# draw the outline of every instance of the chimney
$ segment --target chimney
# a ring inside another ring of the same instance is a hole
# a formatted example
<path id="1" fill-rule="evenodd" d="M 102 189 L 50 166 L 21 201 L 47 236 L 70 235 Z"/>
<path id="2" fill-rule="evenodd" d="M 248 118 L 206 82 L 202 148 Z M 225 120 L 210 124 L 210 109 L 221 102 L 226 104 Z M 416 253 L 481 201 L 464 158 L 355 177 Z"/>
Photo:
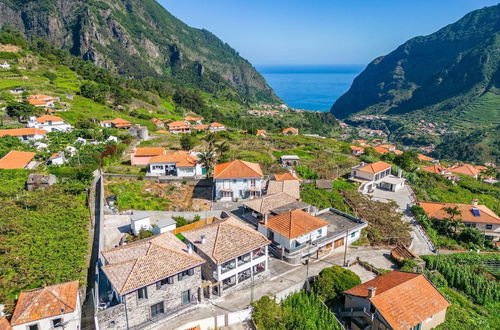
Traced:
<path id="1" fill-rule="evenodd" d="M 472 199 L 471 205 L 476 206 L 478 205 L 478 199 L 474 199 L 473 201 Z"/>
<path id="2" fill-rule="evenodd" d="M 201 243 L 201 244 L 205 244 L 206 240 L 206 236 L 205 235 L 201 235 L 200 239 Z"/>
<path id="3" fill-rule="evenodd" d="M 369 287 L 368 290 L 368 298 L 372 298 L 375 297 L 376 293 L 376 287 Z"/>
<path id="4" fill-rule="evenodd" d="M 267 227 L 268 223 L 268 215 L 267 212 L 264 216 L 264 225 L 266 225 Z"/>
<path id="5" fill-rule="evenodd" d="M 193 253 L 193 249 L 191 244 L 189 242 L 187 245 L 187 252 L 188 254 L 192 254 Z"/>

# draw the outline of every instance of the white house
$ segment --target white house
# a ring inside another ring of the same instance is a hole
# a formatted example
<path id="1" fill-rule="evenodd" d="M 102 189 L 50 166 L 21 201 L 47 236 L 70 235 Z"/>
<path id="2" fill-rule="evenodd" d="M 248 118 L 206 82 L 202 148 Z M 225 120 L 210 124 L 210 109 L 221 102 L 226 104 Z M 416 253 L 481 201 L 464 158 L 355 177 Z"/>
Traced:
<path id="1" fill-rule="evenodd" d="M 208 127 L 208 130 L 212 132 L 216 132 L 225 131 L 226 129 L 225 125 L 224 125 L 220 123 L 214 122 L 215 123 L 211 123 Z"/>
<path id="2" fill-rule="evenodd" d="M 69 124 L 65 122 L 62 118 L 56 116 L 48 115 L 44 115 L 39 117 L 30 117 L 26 127 L 31 128 L 43 129 L 49 132 L 67 132 L 71 131 L 73 127 Z"/>
<path id="3" fill-rule="evenodd" d="M 174 176 L 188 178 L 192 178 L 203 175 L 204 170 L 201 164 L 199 163 L 196 154 L 185 151 L 174 151 L 166 154 L 153 157 L 149 159 L 147 171 L 147 175 L 156 176 Z"/>
<path id="4" fill-rule="evenodd" d="M 261 196 L 265 183 L 263 179 L 263 173 L 259 164 L 240 160 L 236 160 L 216 165 L 214 171 L 215 199 L 223 201 L 229 201 L 235 199 L 246 199 Z"/>
<path id="5" fill-rule="evenodd" d="M 66 146 L 65 149 L 66 153 L 67 151 L 71 157 L 75 155 L 77 151 L 77 149 L 75 147 L 71 146 Z"/>
<path id="6" fill-rule="evenodd" d="M 172 218 L 165 215 L 164 212 L 158 211 L 140 211 L 134 210 L 130 216 L 131 226 L 132 231 L 136 236 L 141 229 L 149 230 L 156 234 L 160 234 L 174 230 L 176 227 L 176 222 Z"/>
<path id="7" fill-rule="evenodd" d="M 58 152 L 60 153 L 55 153 L 52 155 L 51 156 L 49 162 L 50 165 L 63 165 L 66 161 L 65 155 L 64 152 Z"/>
<path id="8" fill-rule="evenodd" d="M 42 140 L 46 137 L 47 132 L 45 130 L 34 128 L 20 128 L 16 129 L 4 129 L 0 130 L 0 137 L 7 136 L 13 136 L 17 137 L 23 142 L 35 141 Z"/>
<path id="9" fill-rule="evenodd" d="M 391 165 L 382 161 L 379 161 L 374 163 L 368 164 L 361 163 L 361 164 L 352 168 L 350 180 L 362 183 L 361 184 L 360 191 L 365 192 L 369 192 L 376 188 L 379 188 L 391 191 L 397 191 L 403 187 L 405 181 L 403 177 L 391 175 Z"/>
<path id="10" fill-rule="evenodd" d="M 109 136 L 107 139 L 108 142 L 117 143 L 118 143 L 118 138 L 115 136 Z"/>
<path id="11" fill-rule="evenodd" d="M 0 68 L 5 69 L 10 69 L 11 67 L 9 63 L 5 62 L 1 63 L 0 64 Z"/>
<path id="12" fill-rule="evenodd" d="M 59 328 L 69 330 L 79 330 L 81 322 L 81 307 L 78 289 L 78 281 L 74 281 L 21 292 L 11 319 L 10 323 L 13 330 L 35 330 L 54 329 Z"/>
<path id="13" fill-rule="evenodd" d="M 207 261 L 202 266 L 203 278 L 211 282 L 210 295 L 220 296 L 249 286 L 256 282 L 269 276 L 268 265 L 268 246 L 270 242 L 266 237 L 235 218 L 231 217 L 222 220 L 218 219 L 209 224 L 186 231 L 182 233 L 186 240 L 192 244 L 196 253 Z"/>

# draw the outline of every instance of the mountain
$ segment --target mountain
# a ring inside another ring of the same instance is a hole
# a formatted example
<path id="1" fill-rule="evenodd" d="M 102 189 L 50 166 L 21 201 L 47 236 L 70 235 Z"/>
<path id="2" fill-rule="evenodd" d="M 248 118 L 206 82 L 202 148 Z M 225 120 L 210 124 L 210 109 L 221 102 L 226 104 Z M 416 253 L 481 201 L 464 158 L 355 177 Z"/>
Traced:
<path id="1" fill-rule="evenodd" d="M 222 93 L 233 99 L 240 99 L 246 102 L 263 102 L 276 103 L 280 101 L 258 72 L 232 48 L 207 30 L 192 28 L 173 16 L 163 7 L 154 0 L 0 0 L 0 27 L 7 26 L 21 31 L 30 39 L 41 37 L 74 54 L 127 77 L 142 78 L 148 77 L 168 81 L 181 86 L 199 88 L 213 94 Z"/>
<path id="2" fill-rule="evenodd" d="M 461 111 L 465 111 L 467 107 L 485 95 L 493 95 L 500 105 L 500 4 L 471 12 L 458 21 L 445 27 L 430 35 L 417 37 L 406 42 L 388 55 L 380 57 L 371 62 L 367 67 L 354 81 L 351 88 L 332 105 L 331 112 L 338 118 L 345 118 L 358 113 L 397 115 L 417 114 L 414 119 L 426 119 L 438 117 L 450 117 Z M 497 113 L 496 121 L 500 120 Z"/>

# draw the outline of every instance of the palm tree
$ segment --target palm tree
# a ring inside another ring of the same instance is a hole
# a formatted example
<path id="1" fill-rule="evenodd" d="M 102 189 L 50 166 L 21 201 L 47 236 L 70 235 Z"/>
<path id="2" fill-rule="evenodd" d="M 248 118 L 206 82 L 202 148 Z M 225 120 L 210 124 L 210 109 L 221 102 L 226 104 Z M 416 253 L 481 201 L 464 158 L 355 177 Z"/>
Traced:
<path id="1" fill-rule="evenodd" d="M 230 151 L 230 146 L 227 141 L 225 141 L 215 146 L 218 156 L 218 161 L 220 162 L 225 160 L 225 154 Z"/>
<path id="2" fill-rule="evenodd" d="M 214 149 L 215 142 L 217 141 L 217 138 L 215 134 L 213 133 L 208 133 L 204 139 L 203 139 L 207 144 L 207 150 L 208 152 L 212 152 L 216 151 Z"/>
<path id="3" fill-rule="evenodd" d="M 204 165 L 206 169 L 206 173 L 208 178 L 212 177 L 213 170 L 216 158 L 216 156 L 214 152 L 207 150 L 208 151 L 201 152 L 198 156 L 199 162 Z"/>
<path id="4" fill-rule="evenodd" d="M 448 220 L 451 228 L 453 229 L 453 233 L 455 233 L 460 224 L 461 220 L 460 215 L 461 217 L 461 213 L 457 206 L 453 206 L 455 207 L 445 207 L 444 210 L 449 216 Z"/>

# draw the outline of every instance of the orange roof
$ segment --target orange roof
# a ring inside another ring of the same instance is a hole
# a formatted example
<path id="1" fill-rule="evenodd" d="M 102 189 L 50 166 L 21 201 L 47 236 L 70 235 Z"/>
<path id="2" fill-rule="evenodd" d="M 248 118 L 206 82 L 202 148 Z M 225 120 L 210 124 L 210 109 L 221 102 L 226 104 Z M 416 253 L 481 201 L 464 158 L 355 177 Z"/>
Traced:
<path id="1" fill-rule="evenodd" d="M 8 321 L 6 317 L 1 317 L 0 320 L 0 330 L 12 330 L 12 328 L 9 321 Z"/>
<path id="2" fill-rule="evenodd" d="M 435 159 L 428 156 L 422 154 L 418 154 L 418 159 L 422 161 L 426 161 L 430 162 L 435 161 Z"/>
<path id="3" fill-rule="evenodd" d="M 196 166 L 197 158 L 186 151 L 175 151 L 165 154 L 167 155 L 162 155 L 154 157 L 149 160 L 149 163 L 176 163 L 176 167 L 192 167 Z"/>
<path id="4" fill-rule="evenodd" d="M 193 128 L 196 130 L 204 130 L 208 128 L 208 126 L 204 124 L 200 124 L 202 125 L 198 125 Z"/>
<path id="5" fill-rule="evenodd" d="M 41 94 L 34 94 L 36 95 L 31 95 L 27 98 L 32 99 L 47 100 L 54 99 L 53 97 Z"/>
<path id="6" fill-rule="evenodd" d="M 352 151 L 364 151 L 364 148 L 357 146 L 351 145 L 350 148 Z"/>
<path id="7" fill-rule="evenodd" d="M 446 213 L 445 208 L 450 207 L 452 208 L 457 207 L 461 213 L 460 217 L 463 223 L 464 222 L 485 223 L 490 224 L 500 224 L 500 217 L 498 216 L 485 205 L 460 204 L 454 203 L 426 202 L 419 202 L 419 204 L 424 210 L 430 218 L 433 218 L 439 220 L 449 219 L 451 217 Z M 475 211 L 479 215 L 473 215 Z"/>
<path id="8" fill-rule="evenodd" d="M 215 123 L 211 123 L 210 126 L 211 127 L 224 127 L 226 126 L 222 124 L 217 122 L 213 122 Z"/>
<path id="9" fill-rule="evenodd" d="M 267 134 L 266 130 L 257 130 L 257 131 L 256 135 L 259 136 L 259 135 L 261 136 L 265 136 Z"/>
<path id="10" fill-rule="evenodd" d="M 32 152 L 25 152 L 12 150 L 6 155 L 0 159 L 0 169 L 22 169 L 26 167 L 31 161 L 35 157 L 36 153 Z"/>
<path id="11" fill-rule="evenodd" d="M 374 150 L 379 153 L 382 154 L 386 154 L 390 152 L 389 150 L 380 146 L 376 146 L 375 148 L 374 146 Z"/>
<path id="12" fill-rule="evenodd" d="M 41 129 L 31 128 L 20 128 L 18 129 L 4 129 L 0 130 L 0 137 L 5 136 L 21 136 L 40 135 L 46 135 L 46 131 Z"/>
<path id="13" fill-rule="evenodd" d="M 161 125 L 165 123 L 161 120 L 157 118 L 152 118 L 150 121 L 156 125 Z"/>
<path id="14" fill-rule="evenodd" d="M 488 167 L 479 165 L 474 167 L 481 172 L 489 170 L 488 169 Z"/>
<path id="15" fill-rule="evenodd" d="M 392 152 L 397 155 L 402 155 L 403 153 L 403 151 L 396 149 Z"/>
<path id="16" fill-rule="evenodd" d="M 294 134 L 298 134 L 298 129 L 291 127 L 287 128 L 286 128 L 282 130 L 282 133 L 285 134 L 291 133 Z"/>
<path id="17" fill-rule="evenodd" d="M 422 170 L 425 171 L 432 173 L 441 174 L 448 171 L 449 170 L 445 167 L 440 165 L 433 165 L 431 166 L 423 167 Z"/>
<path id="18" fill-rule="evenodd" d="M 360 144 L 361 145 L 362 145 L 366 144 L 366 140 L 355 140 L 352 142 Z"/>
<path id="19" fill-rule="evenodd" d="M 450 168 L 450 171 L 455 173 L 462 174 L 470 176 L 476 176 L 481 172 L 472 165 L 468 164 L 463 164 L 465 165 L 457 166 Z"/>
<path id="20" fill-rule="evenodd" d="M 175 121 L 168 124 L 169 129 L 173 129 L 188 128 L 190 127 L 188 122 L 184 121 Z"/>
<path id="21" fill-rule="evenodd" d="M 14 326 L 22 324 L 73 312 L 77 308 L 78 286 L 78 281 L 73 281 L 28 291 L 21 292 L 18 300 L 10 323 Z"/>
<path id="22" fill-rule="evenodd" d="M 36 119 L 37 122 L 40 123 L 44 123 L 49 121 L 56 122 L 60 122 L 65 121 L 61 118 L 56 116 L 48 115 L 44 115 L 37 118 Z"/>
<path id="23" fill-rule="evenodd" d="M 381 172 L 388 169 L 392 167 L 391 165 L 382 161 L 380 161 L 370 164 L 368 164 L 357 169 L 358 170 L 365 172 L 373 173 L 373 174 Z"/>
<path id="24" fill-rule="evenodd" d="M 402 330 L 407 330 L 425 321 L 425 320 L 439 312 L 444 310 L 451 305 L 446 299 L 432 284 L 424 275 L 397 271 L 392 271 L 355 287 L 344 292 L 345 294 L 365 298 L 369 300 L 393 329 Z M 368 298 L 368 288 L 375 288 L 375 294 L 372 298 Z"/>
<path id="25" fill-rule="evenodd" d="M 183 119 L 186 121 L 201 121 L 201 118 L 191 116 L 187 116 Z"/>
<path id="26" fill-rule="evenodd" d="M 240 178 L 263 178 L 263 173 L 259 164 L 240 160 L 235 160 L 233 161 L 219 164 L 214 167 L 214 179 Z"/>
<path id="27" fill-rule="evenodd" d="M 28 102 L 32 105 L 36 106 L 37 105 L 43 105 L 47 104 L 47 101 L 36 99 L 28 99 Z"/>
<path id="28" fill-rule="evenodd" d="M 146 147 L 142 148 L 137 148 L 135 153 L 134 156 L 146 156 L 144 157 L 151 156 L 157 156 L 161 155 L 165 153 L 165 149 L 162 147 Z"/>
<path id="29" fill-rule="evenodd" d="M 328 225 L 328 222 L 313 216 L 301 210 L 294 210 L 289 212 L 283 213 L 269 218 L 264 226 L 275 232 L 279 233 L 283 236 L 292 239 L 304 235 Z"/>
<path id="30" fill-rule="evenodd" d="M 287 173 L 276 174 L 274 175 L 275 179 L 275 180 L 280 181 L 299 180 L 295 175 L 289 172 L 285 172 Z"/>

